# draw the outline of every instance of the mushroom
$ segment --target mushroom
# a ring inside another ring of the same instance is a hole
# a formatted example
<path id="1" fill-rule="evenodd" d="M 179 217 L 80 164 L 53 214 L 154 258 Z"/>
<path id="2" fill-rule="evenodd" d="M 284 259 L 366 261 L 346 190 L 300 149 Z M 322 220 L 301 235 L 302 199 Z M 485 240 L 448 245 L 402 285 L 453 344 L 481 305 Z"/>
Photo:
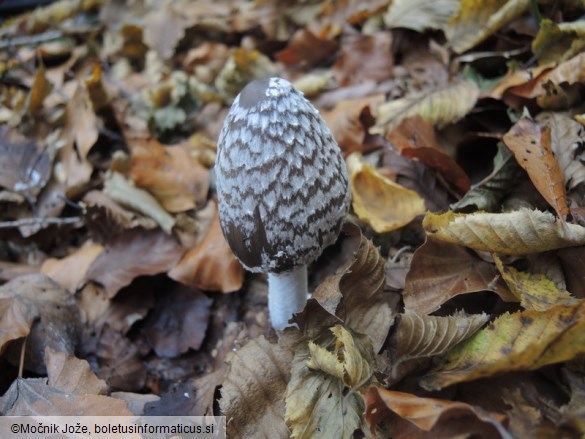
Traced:
<path id="1" fill-rule="evenodd" d="M 335 242 L 339 234 L 350 203 L 349 180 L 345 163 L 331 132 L 313 105 L 285 79 L 273 77 L 256 80 L 248 84 L 235 99 L 226 118 L 218 140 L 218 151 L 215 169 L 220 224 L 226 239 L 234 254 L 248 271 L 268 273 L 268 303 L 272 326 L 279 330 L 287 327 L 293 314 L 301 311 L 306 303 L 308 291 L 307 266 L 321 254 L 324 248 Z"/>

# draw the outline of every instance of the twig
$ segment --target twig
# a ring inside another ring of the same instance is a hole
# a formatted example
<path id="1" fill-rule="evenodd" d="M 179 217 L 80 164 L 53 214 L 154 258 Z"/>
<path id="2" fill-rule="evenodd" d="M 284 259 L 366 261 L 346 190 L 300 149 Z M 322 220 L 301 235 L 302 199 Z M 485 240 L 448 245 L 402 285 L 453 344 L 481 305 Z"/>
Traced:
<path id="1" fill-rule="evenodd" d="M 73 217 L 57 218 L 51 217 L 47 218 L 37 217 L 32 218 L 25 218 L 17 220 L 11 221 L 6 221 L 0 222 L 0 229 L 11 228 L 15 228 L 23 226 L 40 225 L 40 226 L 53 225 L 62 225 L 78 223 L 84 219 L 81 217 Z"/>
<path id="2" fill-rule="evenodd" d="M 25 336 L 21 348 L 20 357 L 19 362 L 18 377 L 21 378 L 23 377 L 24 365 L 25 360 L 26 344 L 28 337 L 29 336 Z"/>
<path id="3" fill-rule="evenodd" d="M 6 49 L 12 47 L 24 46 L 31 45 L 39 44 L 45 42 L 51 41 L 63 37 L 63 35 L 60 31 L 56 31 L 48 31 L 44 33 L 28 37 L 20 37 L 12 38 L 0 41 L 0 49 Z"/>

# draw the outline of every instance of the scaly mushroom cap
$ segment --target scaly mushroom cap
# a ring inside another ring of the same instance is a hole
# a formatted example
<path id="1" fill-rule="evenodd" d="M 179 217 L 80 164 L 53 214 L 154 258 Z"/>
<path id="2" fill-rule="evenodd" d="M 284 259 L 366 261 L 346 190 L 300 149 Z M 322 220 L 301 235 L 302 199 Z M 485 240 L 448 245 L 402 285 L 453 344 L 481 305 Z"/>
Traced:
<path id="1" fill-rule="evenodd" d="M 249 271 L 277 273 L 310 263 L 319 256 L 323 249 L 335 241 L 339 233 L 350 202 L 349 180 L 345 163 L 330 130 L 312 104 L 286 80 L 279 78 L 265 78 L 249 83 L 236 98 L 226 118 L 219 137 L 216 167 L 216 181 L 221 226 L 227 241 L 236 256 Z"/>

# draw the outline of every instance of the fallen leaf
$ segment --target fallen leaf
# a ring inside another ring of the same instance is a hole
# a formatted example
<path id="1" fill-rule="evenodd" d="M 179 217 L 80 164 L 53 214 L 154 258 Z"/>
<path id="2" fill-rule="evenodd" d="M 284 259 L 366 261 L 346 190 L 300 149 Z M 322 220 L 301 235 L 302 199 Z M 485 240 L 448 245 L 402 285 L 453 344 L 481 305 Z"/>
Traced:
<path id="1" fill-rule="evenodd" d="M 511 292 L 520 302 L 522 307 L 527 310 L 544 311 L 548 310 L 558 305 L 574 305 L 578 303 L 577 299 L 571 296 L 569 292 L 565 290 L 560 290 L 549 278 L 542 274 L 534 274 L 521 272 L 512 267 L 505 267 L 500 259 L 495 256 L 494 260 L 498 269 Z"/>
<path id="2" fill-rule="evenodd" d="M 475 82 L 468 80 L 463 80 L 453 84 L 449 84 L 432 90 L 414 93 L 403 98 L 390 101 L 379 106 L 377 112 L 376 125 L 370 129 L 370 133 L 384 135 L 396 128 L 405 117 L 418 115 L 439 128 L 455 122 L 467 115 L 475 105 L 479 95 L 479 87 Z"/>
<path id="3" fill-rule="evenodd" d="M 497 278 L 497 271 L 493 265 L 483 260 L 466 248 L 453 244 L 439 241 L 429 236 L 423 245 L 418 248 L 414 254 L 406 280 L 403 296 L 405 308 L 423 314 L 429 314 L 437 310 L 447 301 L 458 295 L 487 290 L 497 292 L 506 300 L 515 300 L 514 296 L 493 286 Z"/>
<path id="4" fill-rule="evenodd" d="M 474 434 L 483 438 L 501 438 L 512 439 L 505 427 L 507 417 L 498 413 L 490 413 L 479 407 L 456 401 L 451 401 L 433 398 L 425 398 L 412 394 L 384 389 L 379 387 L 372 386 L 366 395 L 366 416 L 373 435 L 377 424 L 381 422 L 388 424 L 391 436 L 395 438 L 416 437 L 429 437 L 439 438 L 456 437 L 464 429 L 467 434 Z M 393 415 L 394 414 L 402 419 L 398 420 Z M 422 434 L 429 431 L 430 435 Z M 415 425 L 415 429 L 409 428 Z M 461 418 L 466 418 L 466 422 Z"/>
<path id="5" fill-rule="evenodd" d="M 244 270 L 239 261 L 235 258 L 222 233 L 217 212 L 216 202 L 211 202 L 214 211 L 212 223 L 201 241 L 184 255 L 178 264 L 169 271 L 169 277 L 187 285 L 204 290 L 227 292 L 237 291 L 242 287 L 244 280 Z"/>
<path id="6" fill-rule="evenodd" d="M 62 352 L 47 347 L 45 350 L 45 360 L 47 365 L 48 385 L 58 390 L 76 395 L 82 395 L 86 394 L 95 395 L 106 395 L 108 388 L 106 382 L 100 379 L 90 370 L 90 366 L 88 362 Z"/>
<path id="7" fill-rule="evenodd" d="M 249 341 L 243 348 L 235 350 L 233 354 L 228 358 L 229 369 L 222 386 L 220 404 L 221 412 L 232 421 L 227 424 L 228 436 L 233 437 L 249 437 L 261 435 L 265 437 L 286 439 L 290 438 L 290 432 L 284 421 L 284 396 L 290 377 L 292 354 L 278 345 L 269 343 L 263 336 Z"/>
<path id="8" fill-rule="evenodd" d="M 438 29 L 442 30 L 446 29 L 450 18 L 457 12 L 460 2 L 455 0 L 444 0 L 432 2 L 428 2 L 424 0 L 394 0 L 390 5 L 387 11 L 384 15 L 384 23 L 389 28 L 405 28 L 414 30 L 419 32 L 423 32 L 428 29 Z"/>
<path id="9" fill-rule="evenodd" d="M 39 113 L 43 108 L 43 103 L 52 91 L 53 87 L 52 83 L 46 78 L 46 70 L 44 64 L 40 63 L 39 67 L 36 70 L 32 86 L 31 87 L 24 110 L 23 115 L 34 115 Z"/>
<path id="10" fill-rule="evenodd" d="M 371 165 L 361 162 L 357 153 L 347 158 L 352 191 L 352 207 L 359 218 L 371 225 L 376 232 L 381 233 L 399 229 L 409 223 L 417 216 L 425 212 L 424 200 L 415 192 L 405 188 L 378 173 Z"/>
<path id="11" fill-rule="evenodd" d="M 472 48 L 481 42 L 501 28 L 524 13 L 529 7 L 529 0 L 492 0 L 480 2 L 476 0 L 462 0 L 458 11 L 451 19 L 445 29 L 446 36 L 453 50 L 457 53 L 462 53 Z"/>
<path id="12" fill-rule="evenodd" d="M 146 403 L 143 412 L 145 416 L 203 416 L 203 414 L 197 410 L 196 402 L 196 398 L 198 391 L 193 380 L 186 381 L 188 382 L 173 383 L 169 390 L 163 393 L 159 400 Z"/>
<path id="13" fill-rule="evenodd" d="M 103 250 L 102 246 L 98 244 L 94 244 L 90 242 L 68 256 L 61 259 L 49 258 L 44 261 L 41 267 L 41 272 L 51 278 L 68 291 L 74 293 L 82 286 L 87 272 L 93 262 Z"/>
<path id="14" fill-rule="evenodd" d="M 136 186 L 147 190 L 155 196 L 165 210 L 172 213 L 181 212 L 195 208 L 197 204 L 202 204 L 207 198 L 209 186 L 209 177 L 207 169 L 202 166 L 197 159 L 193 158 L 186 147 L 180 146 L 164 146 L 154 139 L 143 141 L 137 139 L 131 143 L 132 160 L 131 177 Z"/>
<path id="15" fill-rule="evenodd" d="M 175 223 L 175 219 L 167 213 L 154 197 L 146 191 L 132 186 L 120 173 L 114 172 L 109 175 L 104 184 L 104 193 L 113 200 L 123 205 L 135 210 L 156 221 L 166 233 L 170 233 Z"/>
<path id="16" fill-rule="evenodd" d="M 86 88 L 81 83 L 76 86 L 73 95 L 67 105 L 66 114 L 66 122 L 62 133 L 62 137 L 70 149 L 74 145 L 82 160 L 87 159 L 89 152 L 97 140 L 99 135 L 98 128 L 99 126 L 98 119 L 92 107 Z"/>
<path id="17" fill-rule="evenodd" d="M 291 376 L 285 395 L 286 407 L 285 419 L 291 427 L 293 438 L 327 438 L 336 437 L 345 439 L 353 438 L 356 431 L 366 433 L 367 429 L 363 418 L 364 404 L 362 396 L 358 393 L 360 388 L 369 384 L 371 380 L 369 365 L 373 360 L 373 353 L 370 346 L 362 340 L 357 340 L 341 327 L 331 328 L 336 337 L 329 337 L 318 346 L 304 341 L 297 343 L 292 361 Z M 345 346 L 348 350 L 343 350 L 339 357 L 324 348 L 335 344 L 338 350 Z M 352 341 L 348 347 L 339 337 Z M 350 391 L 354 385 L 356 392 Z M 352 373 L 348 373 L 348 366 Z M 337 416 L 330 416 L 333 412 Z"/>
<path id="18" fill-rule="evenodd" d="M 546 64 L 565 61 L 583 50 L 583 36 L 585 36 L 585 26 L 581 20 L 570 22 L 556 23 L 546 17 L 539 22 L 539 29 L 537 34 L 532 41 L 531 46 L 532 51 L 540 64 Z"/>
<path id="19" fill-rule="evenodd" d="M 339 44 L 334 40 L 320 37 L 316 35 L 308 29 L 299 29 L 292 35 L 286 48 L 275 55 L 276 60 L 288 65 L 294 65 L 305 68 L 314 66 L 315 64 L 322 63 L 324 59 L 332 55 L 337 51 Z"/>
<path id="20" fill-rule="evenodd" d="M 199 291 L 181 285 L 178 285 L 166 292 L 164 296 L 158 300 L 154 309 L 144 323 L 143 331 L 149 344 L 159 357 L 176 357 L 186 352 L 190 349 L 198 350 L 203 342 L 208 325 L 210 308 L 213 301 Z"/>
<path id="21" fill-rule="evenodd" d="M 357 33 L 344 36 L 341 41 L 341 48 L 340 53 L 333 67 L 334 74 L 337 81 L 341 86 L 345 86 L 355 84 L 359 84 L 366 80 L 382 81 L 392 76 L 393 69 L 392 44 L 392 36 L 390 32 L 386 31 L 380 31 L 370 35 Z"/>
<path id="22" fill-rule="evenodd" d="M 143 28 L 144 41 L 151 49 L 155 50 L 159 57 L 164 60 L 168 60 L 173 56 L 176 46 L 185 35 L 185 29 L 188 25 L 187 20 L 179 14 L 172 2 L 165 2 L 154 10 L 148 13 L 144 19 L 144 30 Z"/>
<path id="23" fill-rule="evenodd" d="M 527 311 L 503 314 L 492 323 L 450 351 L 436 369 L 425 376 L 420 382 L 425 389 L 439 389 L 459 382 L 472 380 L 514 370 L 535 370 L 547 365 L 569 360 L 581 353 L 585 352 L 585 302 L 580 302 L 572 306 L 558 305 L 544 311 Z"/>
<path id="24" fill-rule="evenodd" d="M 43 378 L 19 378 L 14 381 L 9 389 L 0 399 L 0 411 L 6 416 L 129 416 L 133 415 L 124 401 L 106 396 L 89 394 L 77 395 L 59 390 L 47 385 L 47 380 Z"/>
<path id="25" fill-rule="evenodd" d="M 428 235 L 443 241 L 472 248 L 476 250 L 513 255 L 529 254 L 562 248 L 581 245 L 585 244 L 585 227 L 573 224 L 569 224 L 559 220 L 551 213 L 523 208 L 516 211 L 501 213 L 488 213 L 456 214 L 452 212 L 437 215 L 428 212 L 423 221 L 423 226 Z"/>
<path id="26" fill-rule="evenodd" d="M 503 137 L 504 143 L 512 150 L 518 163 L 528 174 L 532 182 L 540 193 L 555 210 L 560 218 L 565 219 L 569 212 L 566 197 L 564 176 L 553 154 L 551 142 L 551 129 L 546 126 L 542 127 L 538 123 L 527 118 L 523 118 L 514 125 Z"/>
<path id="27" fill-rule="evenodd" d="M 108 244 L 105 249 L 92 263 L 85 276 L 86 281 L 92 280 L 104 286 L 107 293 L 108 298 L 114 297 L 121 288 L 130 284 L 134 278 L 143 275 L 152 275 L 165 272 L 175 265 L 182 255 L 183 251 L 182 247 L 171 237 L 159 230 L 146 231 L 137 229 L 127 231 L 114 241 Z"/>

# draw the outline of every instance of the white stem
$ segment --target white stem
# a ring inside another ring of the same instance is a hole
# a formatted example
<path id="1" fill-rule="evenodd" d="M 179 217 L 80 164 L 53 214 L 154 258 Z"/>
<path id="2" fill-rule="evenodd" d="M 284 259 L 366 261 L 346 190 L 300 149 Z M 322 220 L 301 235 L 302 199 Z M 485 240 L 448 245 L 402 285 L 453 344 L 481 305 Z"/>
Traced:
<path id="1" fill-rule="evenodd" d="M 280 330 L 293 325 L 287 322 L 291 319 L 293 314 L 301 311 L 306 303 L 307 299 L 308 284 L 307 279 L 307 267 L 304 265 L 287 272 L 279 273 L 268 273 L 268 301 L 269 313 L 272 321 L 272 325 L 275 329 Z"/>

